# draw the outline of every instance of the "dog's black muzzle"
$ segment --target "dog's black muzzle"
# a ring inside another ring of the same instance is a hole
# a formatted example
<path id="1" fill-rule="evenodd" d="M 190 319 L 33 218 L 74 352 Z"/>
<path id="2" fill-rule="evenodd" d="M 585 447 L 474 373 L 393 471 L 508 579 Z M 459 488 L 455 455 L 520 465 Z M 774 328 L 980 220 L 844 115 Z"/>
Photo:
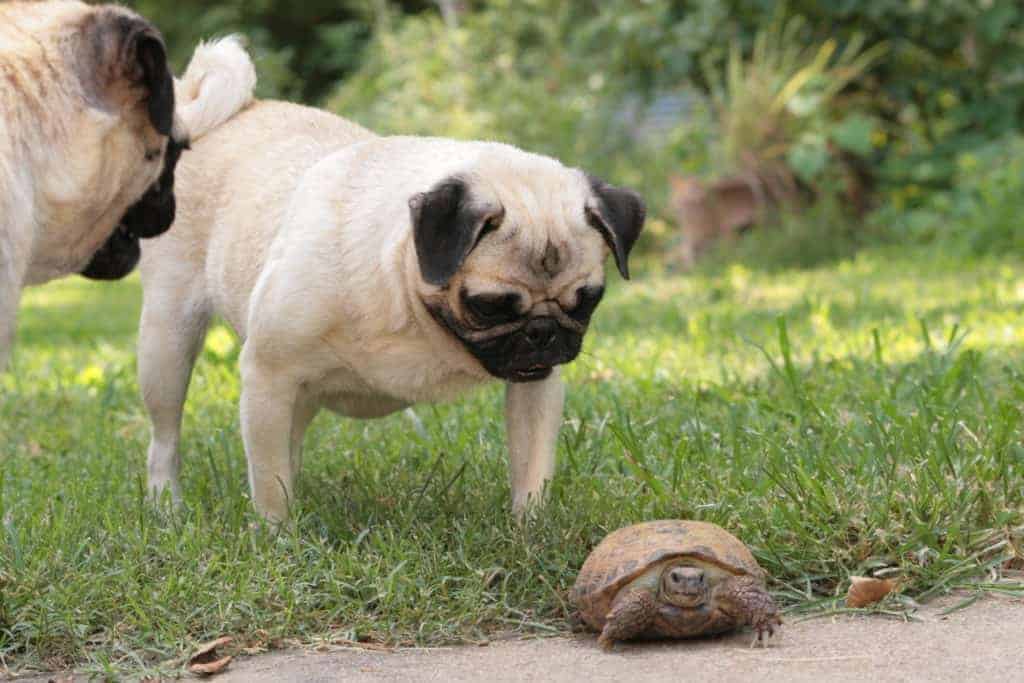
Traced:
<path id="1" fill-rule="evenodd" d="M 139 240 L 157 237 L 167 231 L 173 223 L 176 215 L 176 201 L 174 191 L 174 171 L 183 151 L 189 148 L 188 142 L 178 142 L 172 139 L 168 143 L 161 175 L 154 184 L 150 186 L 140 200 L 129 208 L 109 238 L 95 254 L 81 274 L 89 279 L 100 280 L 117 280 L 125 277 L 133 271 L 142 255 Z"/>
<path id="2" fill-rule="evenodd" d="M 580 329 L 571 329 L 564 326 L 554 317 L 540 316 L 532 318 L 519 328 L 506 334 L 482 340 L 472 339 L 444 308 L 428 305 L 428 309 L 436 320 L 449 330 L 480 363 L 488 373 L 502 380 L 518 383 L 538 381 L 548 378 L 555 366 L 569 363 L 577 357 L 581 350 L 585 326 L 576 326 Z"/>

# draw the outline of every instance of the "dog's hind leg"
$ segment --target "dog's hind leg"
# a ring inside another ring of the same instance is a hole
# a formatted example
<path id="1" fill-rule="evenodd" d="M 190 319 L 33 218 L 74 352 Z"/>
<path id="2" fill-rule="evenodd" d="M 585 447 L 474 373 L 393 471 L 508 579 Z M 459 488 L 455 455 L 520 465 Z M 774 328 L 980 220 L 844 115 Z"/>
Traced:
<path id="1" fill-rule="evenodd" d="M 248 466 L 250 484 L 254 506 L 259 514 L 272 523 L 285 522 L 289 517 L 294 494 L 293 445 L 305 428 L 295 429 L 297 418 L 301 419 L 306 412 L 299 408 L 300 389 L 299 382 L 288 374 L 286 367 L 260 357 L 257 340 L 250 337 L 243 349 L 240 362 L 242 376 L 241 425 Z"/>
<path id="2" fill-rule="evenodd" d="M 290 462 L 293 481 L 297 480 L 302 467 L 302 450 L 305 433 L 312 421 L 319 411 L 320 407 L 318 400 L 314 397 L 300 395 L 296 402 L 293 412 L 290 443 Z"/>
<path id="3" fill-rule="evenodd" d="M 148 451 L 148 488 L 154 500 L 169 489 L 175 504 L 181 501 L 179 479 L 180 461 L 179 444 L 183 407 L 193 367 L 208 326 L 209 314 L 205 306 L 169 287 L 165 289 L 147 282 L 140 327 L 138 357 L 139 381 L 143 399 L 152 424 L 151 442 Z"/>

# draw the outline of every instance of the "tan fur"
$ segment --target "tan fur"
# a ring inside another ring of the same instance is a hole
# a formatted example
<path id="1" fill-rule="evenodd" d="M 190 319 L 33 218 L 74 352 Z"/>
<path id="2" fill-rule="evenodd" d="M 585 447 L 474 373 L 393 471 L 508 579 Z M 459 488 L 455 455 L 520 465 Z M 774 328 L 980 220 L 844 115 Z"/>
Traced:
<path id="1" fill-rule="evenodd" d="M 154 129 L 147 115 L 144 89 L 137 88 L 137 64 L 126 64 L 115 32 L 102 29 L 123 17 L 140 18 L 124 8 L 67 2 L 0 2 L 0 366 L 4 365 L 13 337 L 21 288 L 80 271 L 113 231 L 120 218 L 161 173 L 167 138 Z M 184 138 L 180 130 L 173 135 Z"/>
<path id="2" fill-rule="evenodd" d="M 267 519 L 287 519 L 305 429 L 320 408 L 360 418 L 383 416 L 418 402 L 447 400 L 495 379 L 428 311 L 427 304 L 438 305 L 461 321 L 458 291 L 518 292 L 534 311 L 571 305 L 580 285 L 604 283 L 603 263 L 610 251 L 596 229 L 586 223 L 584 208 L 595 200 L 584 173 L 549 159 L 500 144 L 405 137 L 380 137 L 355 124 L 318 110 L 280 102 L 257 102 L 198 143 L 178 167 L 179 218 L 170 232 L 143 245 L 142 273 L 144 296 L 139 353 L 140 386 L 154 426 L 149 453 L 149 487 L 155 495 L 167 490 L 179 498 L 179 430 L 191 368 L 212 315 L 222 316 L 245 341 L 240 361 L 242 378 L 241 422 L 254 504 Z M 409 200 L 455 174 L 467 179 L 478 199 L 504 207 L 502 228 L 481 242 L 446 286 L 428 285 L 421 276 L 414 245 Z M 554 470 L 554 452 L 565 393 L 556 367 L 546 381 L 507 385 L 507 425 L 514 510 L 519 513 L 538 498 Z"/>
<path id="3" fill-rule="evenodd" d="M 199 44 L 184 74 L 175 84 L 178 113 L 191 138 L 197 140 L 247 106 L 252 98 L 257 79 L 254 65 L 243 46 L 244 40 L 239 36 L 229 36 L 224 38 Z"/>

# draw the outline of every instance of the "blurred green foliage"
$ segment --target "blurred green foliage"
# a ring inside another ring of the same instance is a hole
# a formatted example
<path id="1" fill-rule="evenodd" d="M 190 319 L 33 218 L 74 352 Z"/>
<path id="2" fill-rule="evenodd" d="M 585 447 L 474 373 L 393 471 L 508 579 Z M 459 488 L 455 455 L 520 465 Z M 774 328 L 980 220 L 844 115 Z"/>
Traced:
<path id="1" fill-rule="evenodd" d="M 671 172 L 703 173 L 728 171 L 714 151 L 723 148 L 721 114 L 712 106 L 714 74 L 725 74 L 733 50 L 750 60 L 758 37 L 780 16 L 799 18 L 798 28 L 784 37 L 803 46 L 835 45 L 837 56 L 853 44 L 886 49 L 864 74 L 843 87 L 831 109 L 819 115 L 786 160 L 804 178 L 824 177 L 826 143 L 856 154 L 879 182 L 877 204 L 918 206 L 930 192 L 946 193 L 965 177 L 959 161 L 974 154 L 983 165 L 987 146 L 1016 134 L 1024 120 L 1024 3 L 1011 0 L 740 0 L 320 0 L 296 3 L 273 0 L 224 0 L 220 2 L 137 0 L 129 3 L 154 20 L 166 34 L 177 67 L 181 69 L 198 39 L 235 32 L 249 36 L 260 73 L 260 94 L 320 104 L 382 132 L 497 139 L 556 156 L 616 181 L 641 187 L 657 215 L 665 215 L 665 180 Z M 672 121 L 651 120 L 652 107 L 669 96 L 681 98 Z M 895 232 L 902 238 L 931 236 L 936 229 L 904 229 Z"/>
<path id="2" fill-rule="evenodd" d="M 852 155 L 864 157 L 873 152 L 873 137 L 878 128 L 878 120 L 865 112 L 865 103 L 842 94 L 862 79 L 887 51 L 885 42 L 866 47 L 863 35 L 854 35 L 842 48 L 833 37 L 819 42 L 801 39 L 807 25 L 802 16 L 787 17 L 782 13 L 755 34 L 753 46 L 745 56 L 739 41 L 733 41 L 725 66 L 710 64 L 704 69 L 719 139 L 713 148 L 719 172 L 741 173 L 757 180 L 765 192 L 775 187 L 775 196 L 793 195 L 798 184 L 814 189 L 818 200 L 842 193 L 844 161 Z"/>
<path id="3" fill-rule="evenodd" d="M 340 80 L 357 68 L 375 22 L 374 5 L 366 0 L 305 0 L 298 2 L 279 0 L 220 0 L 213 2 L 202 0 L 127 0 L 126 4 L 152 20 L 164 33 L 177 70 L 183 69 L 196 43 L 203 39 L 239 32 L 248 38 L 258 64 L 261 95 L 316 102 Z M 394 11 L 419 12 L 435 6 L 429 0 L 390 0 L 387 4 Z"/>
<path id="4" fill-rule="evenodd" d="M 543 0 L 495 0 L 479 11 L 463 14 L 454 28 L 433 12 L 404 19 L 393 14 L 379 26 L 360 71 L 344 82 L 327 106 L 383 132 L 494 139 L 558 157 L 637 185 L 665 177 L 645 178 L 640 159 L 651 161 L 657 150 L 632 148 L 629 112 L 623 101 L 631 93 L 624 80 L 625 71 L 616 66 L 617 54 L 606 21 L 593 3 Z"/>
<path id="5" fill-rule="evenodd" d="M 1024 214 L 1024 139 L 1017 135 L 1009 135 L 960 154 L 955 161 L 956 169 L 950 189 L 930 191 L 914 183 L 892 188 L 889 194 L 889 200 L 871 219 L 889 234 L 902 242 L 925 242 L 942 240 L 947 245 L 975 254 L 1024 252 L 1024 232 L 1021 228 Z"/>
<path id="6" fill-rule="evenodd" d="M 935 1 L 873 0 L 869 2 L 846 1 L 833 3 L 797 2 L 792 8 L 814 21 L 816 14 L 842 36 L 852 30 L 862 30 L 891 45 L 891 54 L 876 67 L 871 91 L 876 108 L 885 115 L 894 144 L 884 170 L 890 178 L 943 186 L 955 177 L 957 156 L 1019 127 L 1024 118 L 1024 4 L 1010 0 L 943 0 Z"/>

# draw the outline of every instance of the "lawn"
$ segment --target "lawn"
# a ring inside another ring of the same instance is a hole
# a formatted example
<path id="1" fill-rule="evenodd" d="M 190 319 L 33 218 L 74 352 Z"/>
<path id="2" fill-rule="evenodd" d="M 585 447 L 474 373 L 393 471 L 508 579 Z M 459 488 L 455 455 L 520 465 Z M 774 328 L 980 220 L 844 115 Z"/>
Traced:
<path id="1" fill-rule="evenodd" d="M 106 286 L 73 279 L 26 292 L 12 371 L 0 378 L 0 672 L 77 666 L 99 674 L 171 672 L 195 643 L 228 633 L 253 649 L 303 642 L 364 640 L 392 644 L 476 643 L 506 632 L 541 635 L 568 631 L 566 592 L 589 549 L 611 529 L 647 518 L 690 517 L 719 522 L 747 541 L 772 578 L 770 588 L 791 615 L 839 610 L 851 575 L 899 576 L 902 590 L 878 609 L 904 615 L 919 601 L 952 589 L 1023 591 L 1001 573 L 1020 552 L 1024 521 L 1024 324 L 1024 259 L 1008 256 L 960 260 L 937 249 L 871 249 L 851 259 L 807 270 L 764 271 L 736 265 L 673 276 L 650 264 L 629 284 L 616 283 L 596 316 L 584 353 L 568 370 L 569 397 L 550 502 L 541 516 L 521 528 L 509 519 L 500 387 L 491 388 L 452 405 L 417 407 L 422 430 L 405 414 L 366 423 L 321 414 L 309 433 L 297 524 L 277 537 L 260 531 L 250 510 L 238 421 L 237 340 L 223 327 L 214 328 L 198 365 L 187 406 L 183 445 L 186 511 L 154 511 L 144 499 L 147 422 L 138 396 L 133 352 L 140 295 L 137 280 Z"/>

